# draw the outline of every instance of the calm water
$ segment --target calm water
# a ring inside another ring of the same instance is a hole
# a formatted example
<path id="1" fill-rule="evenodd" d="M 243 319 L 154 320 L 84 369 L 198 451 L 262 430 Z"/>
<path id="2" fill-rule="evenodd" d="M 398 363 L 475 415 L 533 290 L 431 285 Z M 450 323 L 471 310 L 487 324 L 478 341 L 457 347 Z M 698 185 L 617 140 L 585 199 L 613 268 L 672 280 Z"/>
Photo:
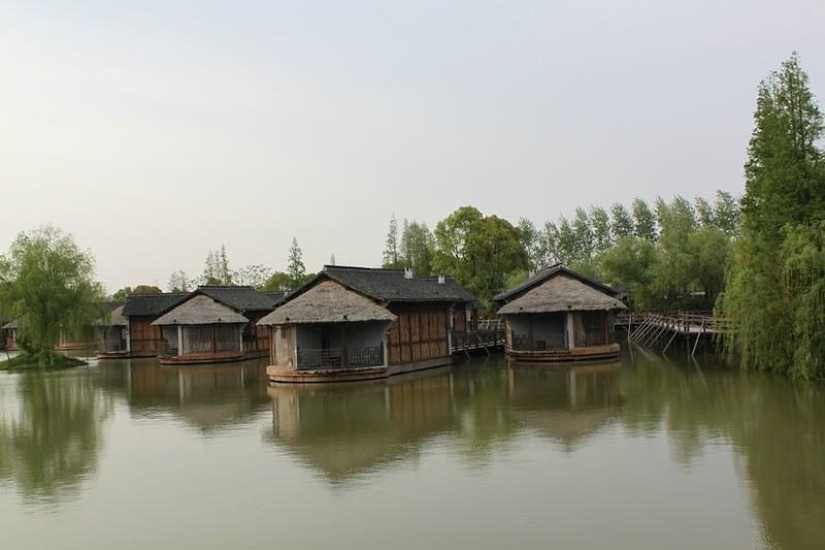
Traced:
<path id="1" fill-rule="evenodd" d="M 681 364 L 638 355 L 621 363 L 561 368 L 510 366 L 497 357 L 386 382 L 333 387 L 266 387 L 263 364 L 167 369 L 148 361 L 113 361 L 78 370 L 43 375 L 0 373 L 0 549 L 74 549 L 443 548 L 812 549 L 825 547 L 825 391 L 818 386 L 735 372 L 707 364 Z"/>

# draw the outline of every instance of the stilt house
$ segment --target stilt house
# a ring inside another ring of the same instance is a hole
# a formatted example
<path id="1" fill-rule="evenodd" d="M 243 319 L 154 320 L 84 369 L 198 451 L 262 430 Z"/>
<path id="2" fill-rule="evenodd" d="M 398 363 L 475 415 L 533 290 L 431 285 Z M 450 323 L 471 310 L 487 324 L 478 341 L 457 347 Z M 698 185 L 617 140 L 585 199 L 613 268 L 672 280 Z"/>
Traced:
<path id="1" fill-rule="evenodd" d="M 275 304 L 283 295 L 263 294 L 248 286 L 205 286 L 199 288 L 165 312 L 151 324 L 160 328 L 167 347 L 161 358 L 162 364 L 208 363 L 234 361 L 267 355 L 269 348 L 269 331 L 257 325 L 257 321 L 272 311 Z"/>
<path id="2" fill-rule="evenodd" d="M 603 284 L 578 274 L 561 265 L 556 265 L 542 271 L 516 287 L 495 297 L 495 301 L 499 308 L 498 312 L 505 320 L 506 353 L 511 359 L 537 361 L 562 361 L 616 357 L 621 348 L 613 339 L 613 313 L 627 308 L 616 297 L 617 291 Z"/>
<path id="3" fill-rule="evenodd" d="M 134 357 L 156 357 L 167 348 L 161 328 L 152 324 L 156 320 L 168 309 L 175 306 L 187 297 L 189 293 L 160 293 L 156 294 L 133 294 L 128 297 L 121 314 L 127 319 L 127 356 Z"/>
<path id="4" fill-rule="evenodd" d="M 258 323 L 271 330 L 270 365 L 267 372 L 272 382 L 318 382 L 372 379 L 449 364 L 453 350 L 451 340 L 453 331 L 466 331 L 476 300 L 449 277 L 413 277 L 411 271 L 339 266 L 327 266 L 311 280 L 284 298 L 275 310 Z"/>

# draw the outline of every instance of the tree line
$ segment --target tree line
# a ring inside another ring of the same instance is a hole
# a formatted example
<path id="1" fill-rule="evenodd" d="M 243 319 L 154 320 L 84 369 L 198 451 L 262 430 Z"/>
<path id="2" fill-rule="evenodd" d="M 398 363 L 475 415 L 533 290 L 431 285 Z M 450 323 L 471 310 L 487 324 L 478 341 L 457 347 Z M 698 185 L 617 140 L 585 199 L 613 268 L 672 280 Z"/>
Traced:
<path id="1" fill-rule="evenodd" d="M 437 224 L 432 232 L 422 223 L 405 219 L 400 234 L 395 216 L 391 217 L 382 264 L 388 268 L 411 268 L 416 275 L 448 274 L 480 298 L 491 314 L 494 295 L 527 279 L 529 275 L 551 265 L 563 264 L 587 276 L 607 281 L 626 293 L 633 307 L 644 310 L 711 309 L 723 287 L 725 265 L 731 245 L 737 235 L 740 213 L 738 201 L 728 192 L 718 191 L 713 201 L 700 197 L 690 201 L 678 195 L 669 202 L 659 198 L 651 205 L 638 197 L 628 206 L 616 202 L 609 210 L 599 206 L 577 208 L 572 219 L 562 217 L 539 226 L 529 219 L 521 218 L 516 225 L 494 215 L 486 216 L 473 206 L 462 206 Z"/>

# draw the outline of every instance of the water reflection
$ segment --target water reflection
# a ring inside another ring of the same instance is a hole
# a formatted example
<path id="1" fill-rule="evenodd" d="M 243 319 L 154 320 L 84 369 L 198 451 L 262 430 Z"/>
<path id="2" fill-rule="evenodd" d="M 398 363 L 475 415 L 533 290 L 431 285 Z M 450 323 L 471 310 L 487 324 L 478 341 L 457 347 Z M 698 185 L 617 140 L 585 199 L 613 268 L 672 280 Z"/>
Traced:
<path id="1" fill-rule="evenodd" d="M 171 367 L 162 367 L 156 360 L 116 360 L 100 362 L 98 380 L 101 385 L 124 395 L 134 417 L 156 418 L 166 414 L 173 414 L 206 435 L 224 429 L 234 429 L 251 418 L 267 404 L 265 368 L 266 360 L 226 364 Z"/>
<path id="2" fill-rule="evenodd" d="M 4 406 L 0 412 L 0 480 L 11 480 L 27 501 L 56 502 L 79 493 L 85 481 L 95 472 L 102 447 L 102 424 L 111 414 L 112 400 L 98 391 L 90 379 L 82 373 L 33 373 L 16 375 L 16 407 Z"/>
<path id="3" fill-rule="evenodd" d="M 271 437 L 334 482 L 344 481 L 391 462 L 414 459 L 428 440 L 447 434 L 452 448 L 472 464 L 486 464 L 494 450 L 506 447 L 518 432 L 529 430 L 551 437 L 568 449 L 617 415 L 619 363 L 576 366 L 512 366 L 505 368 L 495 361 L 486 366 L 455 367 L 366 384 L 328 386 L 306 385 L 280 385 L 269 388 L 273 417 Z"/>
<path id="4" fill-rule="evenodd" d="M 814 384 L 789 381 L 778 377 L 737 372 L 715 364 L 701 366 L 695 363 L 684 366 L 664 363 L 659 357 L 641 357 L 631 364 L 621 380 L 621 390 L 626 398 L 622 421 L 633 431 L 654 433 L 663 423 L 671 440 L 675 459 L 687 466 L 701 458 L 711 444 L 732 443 L 737 455 L 738 473 L 750 488 L 756 513 L 762 524 L 766 541 L 772 548 L 825 548 L 825 526 L 821 520 L 825 515 L 825 388 Z"/>
<path id="5" fill-rule="evenodd" d="M 620 364 L 615 362 L 587 365 L 578 365 L 565 368 L 553 368 L 513 364 L 508 370 L 508 392 L 510 415 L 521 426 L 560 443 L 566 451 L 571 452 L 579 445 L 602 428 L 611 424 L 619 417 L 620 396 L 619 391 Z"/>

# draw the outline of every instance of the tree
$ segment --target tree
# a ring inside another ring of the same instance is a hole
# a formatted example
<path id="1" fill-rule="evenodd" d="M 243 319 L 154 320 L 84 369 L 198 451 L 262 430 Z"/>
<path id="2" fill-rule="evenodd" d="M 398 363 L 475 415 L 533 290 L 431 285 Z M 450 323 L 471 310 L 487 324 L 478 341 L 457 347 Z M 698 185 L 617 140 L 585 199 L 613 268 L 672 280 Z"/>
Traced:
<path id="1" fill-rule="evenodd" d="M 492 306 L 492 297 L 503 289 L 509 274 L 518 270 L 527 270 L 527 258 L 519 240 L 518 230 L 505 220 L 494 216 L 484 217 L 477 208 L 466 206 L 458 209 L 436 225 L 435 234 L 436 247 L 433 265 L 435 272 L 452 276 L 469 291 L 480 298 L 489 312 Z"/>
<path id="2" fill-rule="evenodd" d="M 639 309 L 647 309 L 653 306 L 653 298 L 651 294 L 651 286 L 656 259 L 655 245 L 648 240 L 632 236 L 627 236 L 617 240 L 613 247 L 602 254 L 599 260 L 602 276 L 614 287 L 629 290 L 634 302 L 634 306 Z"/>
<path id="3" fill-rule="evenodd" d="M 716 194 L 716 198 L 713 208 L 713 225 L 719 229 L 729 237 L 733 237 L 738 232 L 740 217 L 740 208 L 738 203 L 731 194 L 720 190 Z"/>
<path id="4" fill-rule="evenodd" d="M 645 201 L 639 198 L 635 198 L 632 204 L 632 212 L 634 223 L 634 233 L 636 237 L 654 242 L 656 238 L 656 220 L 653 213 Z"/>
<path id="5" fill-rule="evenodd" d="M 179 270 L 171 273 L 168 285 L 168 290 L 171 292 L 188 292 L 194 284 L 183 270 Z"/>
<path id="6" fill-rule="evenodd" d="M 390 220 L 388 233 L 383 254 L 383 267 L 389 269 L 396 269 L 402 266 L 401 264 L 398 247 L 398 226 L 395 214 L 393 213 Z"/>
<path id="7" fill-rule="evenodd" d="M 631 237 L 634 233 L 634 224 L 633 219 L 625 207 L 619 203 L 615 203 L 611 208 L 611 215 L 612 219 L 611 226 L 611 233 L 614 242 L 626 237 Z"/>
<path id="8" fill-rule="evenodd" d="M 545 266 L 546 262 L 540 234 L 531 220 L 524 218 L 520 218 L 517 228 L 520 242 L 523 249 L 527 257 L 528 267 L 529 272 L 534 273 Z"/>
<path id="9" fill-rule="evenodd" d="M 397 267 L 403 267 L 412 269 L 415 276 L 426 276 L 432 274 L 432 265 L 434 250 L 434 239 L 432 234 L 425 223 L 419 223 L 414 220 L 410 223 L 406 218 L 403 225 L 403 229 L 400 246 L 400 255 L 401 265 Z"/>
<path id="10" fill-rule="evenodd" d="M 290 290 L 292 287 L 292 281 L 289 274 L 281 271 L 276 271 L 270 276 L 261 288 L 262 291 L 279 291 L 284 292 Z"/>
<path id="11" fill-rule="evenodd" d="M 232 279 L 235 284 L 245 286 L 250 286 L 260 290 L 266 283 L 272 274 L 272 270 L 264 265 L 258 264 L 244 266 L 232 274 Z"/>
<path id="12" fill-rule="evenodd" d="M 103 286 L 93 280 L 94 260 L 90 253 L 81 251 L 70 236 L 50 225 L 32 231 L 19 234 L 6 257 L 0 259 L 0 308 L 19 323 L 20 343 L 24 350 L 33 356 L 40 366 L 53 365 L 57 355 L 53 351 L 61 332 L 77 335 L 90 330 L 94 321 L 102 319 L 105 314 Z"/>
<path id="13" fill-rule="evenodd" d="M 293 237 L 291 246 L 289 252 L 287 271 L 289 278 L 289 289 L 292 290 L 303 284 L 306 280 L 306 270 L 302 258 L 302 251 L 298 245 L 297 239 Z"/>
<path id="14" fill-rule="evenodd" d="M 576 209 L 572 227 L 575 238 L 575 248 L 574 260 L 580 262 L 589 262 L 592 260 L 594 251 L 594 242 L 593 235 L 588 214 L 582 207 Z"/>
<path id="15" fill-rule="evenodd" d="M 739 353 L 743 368 L 777 371 L 808 379 L 825 379 L 825 342 L 822 337 L 823 285 L 824 280 L 822 246 L 825 241 L 825 171 L 822 149 L 817 145 L 823 137 L 823 116 L 808 87 L 808 78 L 799 65 L 798 56 L 794 55 L 760 84 L 745 169 L 746 187 L 742 202 L 741 236 L 735 241 L 733 258 L 726 276 L 725 292 L 717 304 L 719 314 L 730 320 L 734 329 L 722 336 L 729 354 Z"/>
<path id="16" fill-rule="evenodd" d="M 593 240 L 594 253 L 598 255 L 608 249 L 612 243 L 611 232 L 610 219 L 608 214 L 604 208 L 596 206 L 597 207 L 591 207 L 590 214 L 591 231 Z"/>
<path id="17" fill-rule="evenodd" d="M 561 262 L 559 250 L 559 230 L 554 222 L 546 221 L 543 230 L 540 235 L 540 247 L 543 253 L 545 263 L 548 265 L 556 264 Z"/>
<path id="18" fill-rule="evenodd" d="M 112 300 L 117 301 L 124 301 L 130 294 L 156 294 L 164 292 L 160 288 L 154 285 L 138 285 L 135 287 L 124 287 L 120 289 L 112 295 Z"/>
<path id="19" fill-rule="evenodd" d="M 201 279 L 201 284 L 212 286 L 223 286 L 232 285 L 232 274 L 226 252 L 225 246 L 222 245 L 220 249 L 215 251 L 209 251 L 205 262 L 204 269 Z"/>

